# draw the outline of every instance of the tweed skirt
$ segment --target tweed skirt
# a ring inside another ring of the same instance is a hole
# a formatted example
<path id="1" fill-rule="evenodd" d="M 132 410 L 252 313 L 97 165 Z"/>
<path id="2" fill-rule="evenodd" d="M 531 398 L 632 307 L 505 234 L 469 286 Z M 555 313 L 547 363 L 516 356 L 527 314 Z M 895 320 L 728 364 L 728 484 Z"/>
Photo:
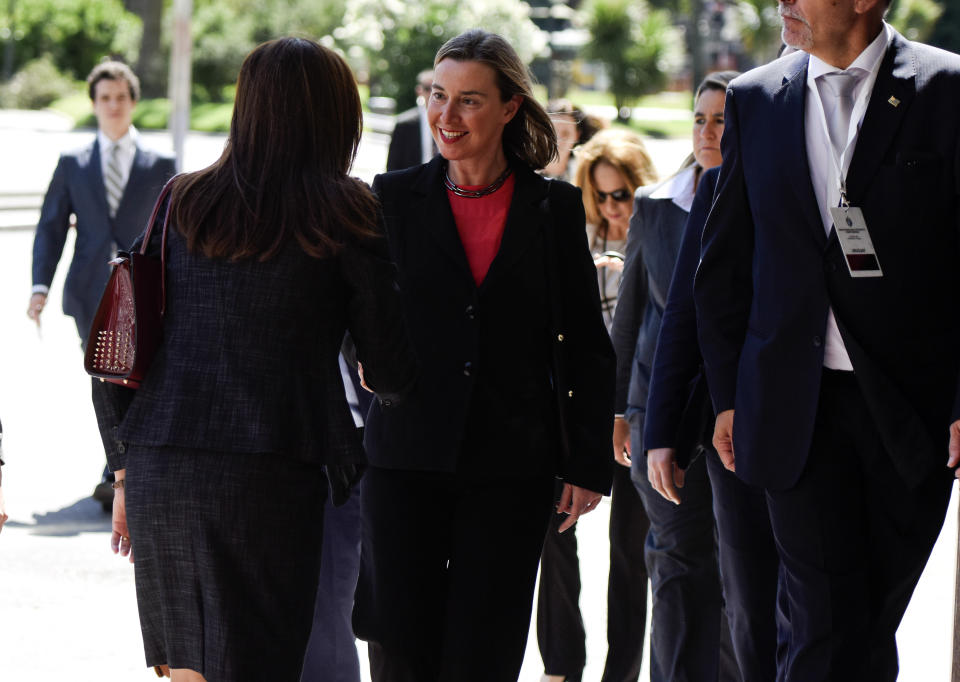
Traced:
<path id="1" fill-rule="evenodd" d="M 147 666 L 167 664 L 172 668 L 186 668 L 201 672 L 209 682 L 298 681 L 310 630 L 320 564 L 323 510 L 328 485 L 321 466 L 274 454 L 245 454 L 131 445 L 128 451 L 126 489 L 127 516 L 135 562 L 136 591 Z"/>

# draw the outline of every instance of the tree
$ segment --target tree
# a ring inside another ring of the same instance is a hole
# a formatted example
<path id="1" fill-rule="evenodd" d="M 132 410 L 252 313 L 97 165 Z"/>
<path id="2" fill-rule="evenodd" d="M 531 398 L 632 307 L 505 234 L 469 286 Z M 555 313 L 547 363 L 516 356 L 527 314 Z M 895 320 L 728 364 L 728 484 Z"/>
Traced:
<path id="1" fill-rule="evenodd" d="M 945 3 L 943 13 L 937 22 L 929 38 L 931 44 L 956 53 L 960 53 L 960 6 L 955 2 Z"/>
<path id="2" fill-rule="evenodd" d="M 610 80 L 610 88 L 621 120 L 629 119 L 628 105 L 642 95 L 659 91 L 665 85 L 672 45 L 680 44 L 681 38 L 672 24 L 668 11 L 651 9 L 644 0 L 594 0 L 587 9 L 587 24 L 591 39 L 585 48 L 585 55 L 602 63 Z"/>
<path id="3" fill-rule="evenodd" d="M 167 70 L 163 52 L 161 48 L 161 35 L 164 0 L 124 0 L 125 8 L 139 17 L 142 25 L 142 34 L 135 70 L 141 82 L 142 93 L 144 97 L 158 97 L 166 95 Z"/>
<path id="4" fill-rule="evenodd" d="M 463 4 L 455 0 L 424 0 L 418 3 L 399 0 L 354 0 L 347 9 L 342 26 L 334 31 L 337 44 L 344 47 L 356 70 L 369 69 L 372 94 L 391 97 L 397 100 L 399 111 L 413 106 L 415 101 L 414 89 L 417 73 L 432 66 L 435 53 L 446 40 L 470 28 L 479 27 L 500 34 L 511 43 L 527 64 L 546 47 L 546 36 L 530 21 L 528 6 L 515 0 L 477 0 Z"/>
<path id="5" fill-rule="evenodd" d="M 927 41 L 944 11 L 943 7 L 934 0 L 899 0 L 889 14 L 888 19 L 892 25 L 908 39 L 923 42 Z"/>

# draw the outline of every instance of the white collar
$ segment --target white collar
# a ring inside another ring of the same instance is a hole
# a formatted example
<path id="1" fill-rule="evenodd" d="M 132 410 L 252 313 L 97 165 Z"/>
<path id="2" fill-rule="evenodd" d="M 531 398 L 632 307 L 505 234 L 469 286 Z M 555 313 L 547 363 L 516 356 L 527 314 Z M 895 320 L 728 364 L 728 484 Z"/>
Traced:
<path id="1" fill-rule="evenodd" d="M 115 146 L 117 146 L 126 151 L 135 148 L 139 135 L 135 127 L 131 124 L 126 133 L 120 138 L 116 140 L 111 140 L 102 130 L 98 129 L 97 136 L 101 152 L 105 154 Z"/>
<path id="2" fill-rule="evenodd" d="M 879 67 L 883 57 L 893 38 L 893 31 L 889 24 L 883 22 L 882 29 L 877 36 L 845 70 L 859 69 L 869 74 L 879 71 Z M 844 70 L 829 64 L 816 56 L 810 55 L 808 70 L 808 83 L 812 83 L 819 77 L 827 73 L 839 72 Z"/>
<path id="3" fill-rule="evenodd" d="M 698 168 L 697 164 L 692 164 L 661 183 L 649 196 L 653 199 L 671 199 L 675 204 L 686 212 L 690 211 L 694 199 L 696 174 Z"/>

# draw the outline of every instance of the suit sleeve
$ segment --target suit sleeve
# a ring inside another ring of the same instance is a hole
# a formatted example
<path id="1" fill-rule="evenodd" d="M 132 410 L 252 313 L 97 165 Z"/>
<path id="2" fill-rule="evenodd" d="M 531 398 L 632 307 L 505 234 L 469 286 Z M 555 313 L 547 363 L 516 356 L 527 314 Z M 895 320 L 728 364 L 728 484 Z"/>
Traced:
<path id="1" fill-rule="evenodd" d="M 613 459 L 611 451 L 616 358 L 603 320 L 596 270 L 586 237 L 584 210 L 577 189 L 556 181 L 553 187 L 567 190 L 554 192 L 553 199 L 559 199 L 552 210 L 557 237 L 558 262 L 562 269 L 560 290 L 564 324 L 568 330 L 565 355 L 568 396 L 566 416 L 571 458 L 562 464 L 561 477 L 566 482 L 597 492 L 608 493 L 611 487 Z"/>
<path id="2" fill-rule="evenodd" d="M 694 295 L 698 324 L 698 335 L 714 409 L 717 413 L 734 408 L 739 359 L 745 335 L 753 295 L 751 274 L 754 242 L 753 224 L 749 209 L 740 150 L 740 137 L 734 90 L 729 90 L 726 98 L 724 134 L 721 141 L 723 158 L 714 205 L 705 225 L 701 247 L 701 258 L 694 284 Z"/>
<path id="3" fill-rule="evenodd" d="M 52 178 L 44 199 L 38 224 L 36 230 L 33 248 L 33 262 L 32 277 L 34 285 L 44 285 L 49 287 L 54 277 L 57 266 L 62 254 L 69 226 L 69 219 L 72 209 L 68 187 L 68 165 L 70 161 L 69 157 L 61 156 Z"/>
<path id="4" fill-rule="evenodd" d="M 619 289 L 611 336 L 616 356 L 616 368 L 614 412 L 619 415 L 626 414 L 629 388 L 635 348 L 648 296 L 647 272 L 643 262 L 639 224 L 644 220 L 644 199 L 639 195 L 635 199 L 628 232 L 624 267 Z"/>
<path id="5" fill-rule="evenodd" d="M 355 346 L 357 359 L 363 366 L 365 381 L 382 401 L 398 401 L 411 391 L 415 382 L 417 363 L 406 329 L 397 278 L 397 269 L 390 259 L 381 215 L 379 222 L 380 236 L 355 245 L 345 247 L 340 256 L 341 273 L 349 288 L 348 313 L 348 329 Z"/>
<path id="6" fill-rule="evenodd" d="M 677 436 L 693 382 L 701 371 L 702 359 L 697 338 L 697 325 L 694 298 L 694 279 L 699 261 L 702 231 L 712 202 L 717 175 L 717 171 L 707 171 L 702 177 L 686 224 L 659 331 L 649 390 L 643 440 L 645 449 L 677 446 Z"/>

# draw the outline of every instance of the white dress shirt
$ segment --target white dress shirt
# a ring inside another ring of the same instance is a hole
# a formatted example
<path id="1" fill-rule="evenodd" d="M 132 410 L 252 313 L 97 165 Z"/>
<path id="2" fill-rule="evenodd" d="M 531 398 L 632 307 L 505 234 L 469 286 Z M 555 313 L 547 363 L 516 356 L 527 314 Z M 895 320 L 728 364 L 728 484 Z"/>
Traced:
<path id="1" fill-rule="evenodd" d="M 136 146 L 139 132 L 131 125 L 126 134 L 122 137 L 115 141 L 111 140 L 102 130 L 98 130 L 97 136 L 99 147 L 102 177 L 106 177 L 108 164 L 114 147 L 119 147 L 118 166 L 121 174 L 123 187 L 127 184 L 136 153 Z"/>
<path id="2" fill-rule="evenodd" d="M 820 76 L 841 70 L 812 55 L 809 59 L 807 78 L 807 94 L 805 106 L 805 140 L 811 180 L 825 230 L 828 236 L 833 228 L 830 208 L 839 206 L 840 200 L 840 180 L 833 150 L 825 120 L 831 116 L 836 105 L 835 98 Z M 878 35 L 845 71 L 858 79 L 852 94 L 854 102 L 846 149 L 839 162 L 843 175 L 847 173 L 854 151 L 865 111 L 884 56 L 893 36 L 891 27 L 885 23 Z M 841 336 L 831 307 L 829 311 L 825 339 L 824 366 L 833 369 L 852 371 L 853 367 Z"/>

